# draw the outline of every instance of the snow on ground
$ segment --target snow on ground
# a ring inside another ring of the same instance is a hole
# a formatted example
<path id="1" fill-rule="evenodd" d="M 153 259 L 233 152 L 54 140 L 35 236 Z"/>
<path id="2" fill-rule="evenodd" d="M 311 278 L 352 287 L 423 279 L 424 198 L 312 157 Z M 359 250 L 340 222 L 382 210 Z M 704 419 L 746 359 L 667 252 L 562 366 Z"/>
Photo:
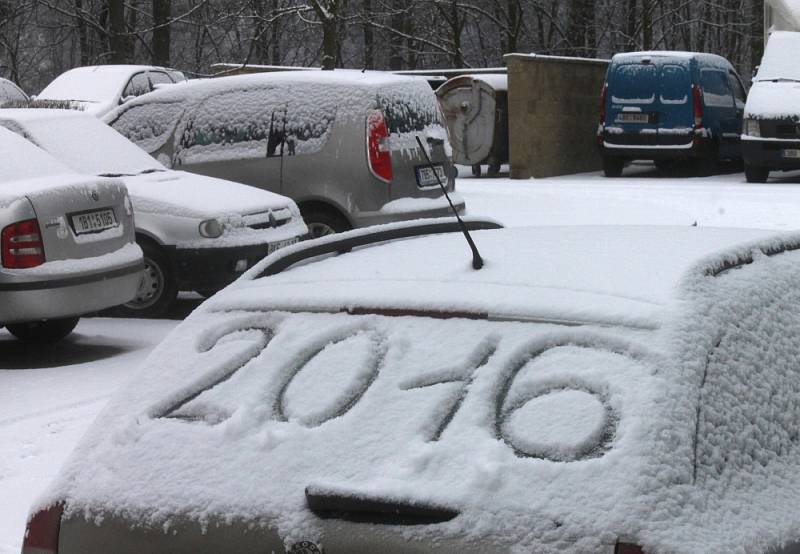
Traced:
<path id="1" fill-rule="evenodd" d="M 17 342 L 4 329 L 0 331 L 0 554 L 19 554 L 28 507 L 55 474 L 66 456 L 113 391 L 130 376 L 132 371 L 177 322 L 90 318 L 82 320 L 70 339 L 51 347 L 32 349 Z"/>
<path id="2" fill-rule="evenodd" d="M 33 350 L 16 343 L 7 332 L 0 330 L 0 506 L 0 554 L 18 554 L 28 508 L 48 482 L 113 391 L 128 378 L 148 353 L 177 322 L 89 318 L 82 320 L 73 338 L 53 348 Z M 499 178 L 460 178 L 457 191 L 465 198 L 470 215 L 487 215 L 509 226 L 583 224 L 664 224 L 749 227 L 785 230 L 800 227 L 800 173 L 775 173 L 767 185 L 749 185 L 740 172 L 705 178 L 688 178 L 677 175 L 662 176 L 648 164 L 627 168 L 622 179 L 607 179 L 596 173 L 522 181 Z M 536 437 L 545 446 L 549 437 Z M 470 173 L 468 168 L 461 168 L 463 175 Z M 185 307 L 187 313 L 195 304 Z"/>

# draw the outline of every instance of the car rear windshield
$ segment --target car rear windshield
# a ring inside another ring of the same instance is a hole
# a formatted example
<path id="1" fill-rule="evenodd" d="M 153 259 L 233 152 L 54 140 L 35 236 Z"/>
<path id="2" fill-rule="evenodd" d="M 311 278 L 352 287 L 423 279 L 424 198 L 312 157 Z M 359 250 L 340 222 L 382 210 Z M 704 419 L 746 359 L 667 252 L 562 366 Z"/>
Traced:
<path id="1" fill-rule="evenodd" d="M 378 105 L 384 114 L 390 134 L 401 134 L 419 132 L 431 126 L 442 126 L 439 106 L 435 95 L 426 81 L 420 81 L 384 89 L 378 94 Z"/>
<path id="2" fill-rule="evenodd" d="M 55 79 L 38 95 L 38 99 L 61 99 L 94 102 L 104 102 L 114 99 L 118 94 L 123 82 L 127 77 L 116 73 L 87 71 L 68 71 Z"/>
<path id="3" fill-rule="evenodd" d="M 655 101 L 655 93 L 658 87 L 657 68 L 654 64 L 632 63 L 618 66 L 614 72 L 611 84 L 612 101 L 616 103 L 641 104 L 649 104 Z"/>

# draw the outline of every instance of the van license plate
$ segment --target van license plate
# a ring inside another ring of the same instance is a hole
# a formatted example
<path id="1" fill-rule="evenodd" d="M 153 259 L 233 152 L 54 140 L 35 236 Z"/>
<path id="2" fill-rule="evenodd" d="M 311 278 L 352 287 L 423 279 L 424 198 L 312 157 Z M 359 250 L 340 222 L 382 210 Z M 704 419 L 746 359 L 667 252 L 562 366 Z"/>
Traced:
<path id="1" fill-rule="evenodd" d="M 447 179 L 444 167 L 442 164 L 437 164 L 432 167 L 430 166 L 419 166 L 415 168 L 418 186 L 422 187 L 434 185 L 438 184 L 440 180 L 442 184 L 446 184 Z"/>
<path id="2" fill-rule="evenodd" d="M 296 237 L 289 239 L 285 240 L 271 243 L 268 244 L 268 255 L 280 249 L 298 242 L 300 238 Z"/>
<path id="3" fill-rule="evenodd" d="M 800 149 L 784 149 L 782 153 L 783 157 L 786 158 L 792 158 L 796 159 L 800 158 Z"/>
<path id="4" fill-rule="evenodd" d="M 650 119 L 650 115 L 646 113 L 627 113 L 623 112 L 618 114 L 616 118 L 616 122 L 629 123 L 640 123 L 644 124 L 649 123 Z"/>
<path id="5" fill-rule="evenodd" d="M 70 215 L 73 228 L 78 235 L 82 234 L 98 232 L 117 226 L 117 221 L 113 209 L 102 209 L 93 211 L 74 214 Z"/>

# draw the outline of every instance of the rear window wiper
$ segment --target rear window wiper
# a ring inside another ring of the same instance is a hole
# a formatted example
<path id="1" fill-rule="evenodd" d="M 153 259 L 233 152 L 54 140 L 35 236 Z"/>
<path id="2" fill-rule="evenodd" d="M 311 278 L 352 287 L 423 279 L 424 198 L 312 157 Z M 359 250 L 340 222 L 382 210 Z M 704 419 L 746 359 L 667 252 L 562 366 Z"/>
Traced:
<path id="1" fill-rule="evenodd" d="M 97 175 L 100 177 L 117 178 L 119 177 L 134 176 L 133 174 L 123 173 L 103 173 Z"/>

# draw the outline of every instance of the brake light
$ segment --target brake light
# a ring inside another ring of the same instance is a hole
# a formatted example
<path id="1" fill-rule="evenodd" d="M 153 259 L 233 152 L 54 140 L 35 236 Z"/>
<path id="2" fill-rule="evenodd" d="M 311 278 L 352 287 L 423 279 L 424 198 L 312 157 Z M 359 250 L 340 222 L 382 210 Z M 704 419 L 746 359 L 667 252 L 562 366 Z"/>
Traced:
<path id="1" fill-rule="evenodd" d="M 607 88 L 607 84 L 604 84 L 601 91 L 600 108 L 600 123 L 602 126 L 605 122 L 606 116 L 606 108 Z"/>
<path id="2" fill-rule="evenodd" d="M 64 506 L 63 502 L 59 502 L 35 513 L 29 520 L 27 524 L 21 554 L 57 554 L 61 520 L 63 514 Z"/>
<path id="3" fill-rule="evenodd" d="M 371 172 L 379 178 L 387 182 L 391 181 L 393 176 L 392 169 L 391 154 L 389 146 L 389 136 L 388 129 L 383 114 L 380 110 L 375 110 L 370 112 L 367 118 L 367 140 L 368 160 Z"/>
<path id="4" fill-rule="evenodd" d="M 10 269 L 21 269 L 34 267 L 45 263 L 44 248 L 37 219 L 30 219 L 5 226 L 0 235 L 0 253 L 3 266 Z"/>
<path id="5" fill-rule="evenodd" d="M 702 92 L 701 88 L 697 85 L 693 85 L 692 89 L 693 99 L 693 105 L 694 121 L 696 129 L 702 126 L 703 115 Z"/>
<path id="6" fill-rule="evenodd" d="M 645 554 L 645 552 L 641 546 L 634 544 L 628 543 L 618 542 L 615 547 L 614 554 Z"/>

